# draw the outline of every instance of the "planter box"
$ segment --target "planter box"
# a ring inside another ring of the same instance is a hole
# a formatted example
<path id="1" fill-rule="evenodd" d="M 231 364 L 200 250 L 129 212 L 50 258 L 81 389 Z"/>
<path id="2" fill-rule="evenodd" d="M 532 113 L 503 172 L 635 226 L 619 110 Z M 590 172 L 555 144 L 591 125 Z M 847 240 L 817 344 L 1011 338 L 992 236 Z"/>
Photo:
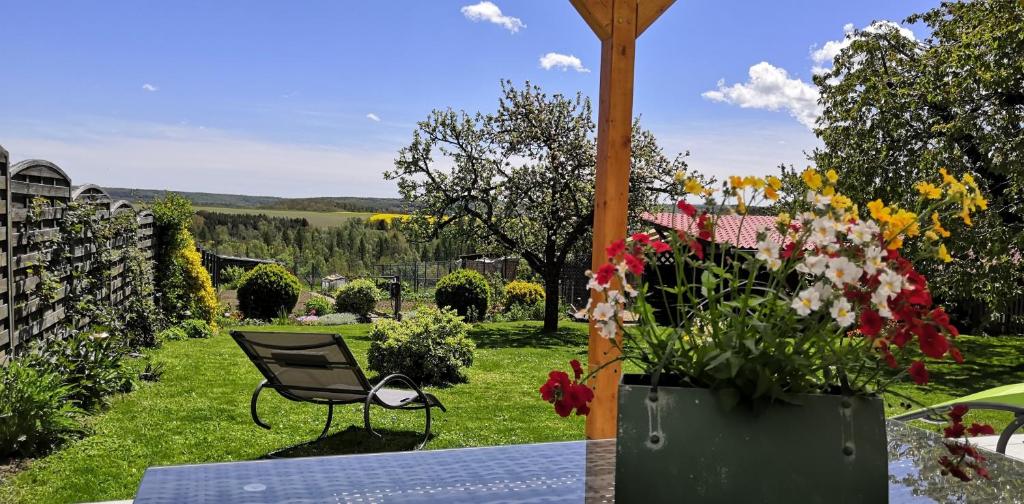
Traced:
<path id="1" fill-rule="evenodd" d="M 618 428 L 615 493 L 617 502 L 669 503 L 884 503 L 888 501 L 888 470 L 883 402 L 878 398 L 811 395 L 797 396 L 802 405 L 775 405 L 756 415 L 741 406 L 725 412 L 710 390 L 659 385 L 656 401 L 651 401 L 649 381 L 642 375 L 624 375 L 619 389 Z"/>

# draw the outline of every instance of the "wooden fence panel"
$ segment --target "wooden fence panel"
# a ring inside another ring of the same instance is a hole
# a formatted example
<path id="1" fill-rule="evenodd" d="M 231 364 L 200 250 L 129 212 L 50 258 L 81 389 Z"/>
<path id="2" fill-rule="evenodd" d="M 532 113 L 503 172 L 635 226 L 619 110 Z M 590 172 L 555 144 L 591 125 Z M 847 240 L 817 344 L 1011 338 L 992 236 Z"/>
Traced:
<path id="1" fill-rule="evenodd" d="M 10 220 L 11 216 L 8 210 L 10 201 L 9 160 L 8 152 L 0 145 L 0 180 L 4 186 L 0 191 L 0 209 L 3 213 L 3 218 L 0 222 L 5 232 L 0 234 L 0 249 L 3 259 L 0 263 L 0 288 L 3 292 L 0 296 L 0 311 L 2 315 L 0 319 L 0 362 L 6 361 L 8 355 L 12 353 L 13 347 L 11 335 L 13 332 L 11 306 L 12 287 L 11 283 L 12 279 L 10 273 L 10 241 L 6 231 L 11 228 Z"/>
<path id="2" fill-rule="evenodd" d="M 79 274 L 93 278 L 101 277 L 103 273 L 100 258 L 104 247 L 94 242 L 94 236 L 76 236 L 74 237 L 64 237 L 65 240 L 73 240 L 73 253 L 72 266 Z M 110 207 L 112 199 L 103 189 L 93 184 L 86 184 L 74 190 L 71 197 L 72 201 L 80 204 L 89 205 L 95 209 L 95 219 L 106 219 L 110 217 Z M 84 328 L 92 321 L 86 317 L 82 317 L 72 322 L 76 328 Z M 101 295 L 106 295 L 107 290 L 105 288 Z"/>

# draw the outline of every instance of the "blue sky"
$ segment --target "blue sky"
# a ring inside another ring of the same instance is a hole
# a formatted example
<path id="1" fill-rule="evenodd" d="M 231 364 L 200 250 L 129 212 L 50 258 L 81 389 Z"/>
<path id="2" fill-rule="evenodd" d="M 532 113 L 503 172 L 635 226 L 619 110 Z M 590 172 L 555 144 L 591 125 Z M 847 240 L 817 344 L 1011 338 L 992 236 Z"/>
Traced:
<path id="1" fill-rule="evenodd" d="M 598 94 L 599 43 L 567 0 L 419 1 L 131 1 L 73 2 L 0 0 L 5 35 L 0 40 L 0 142 L 15 160 L 36 157 L 58 162 L 77 183 L 286 196 L 346 195 L 396 196 L 395 185 L 381 178 L 420 120 L 436 107 L 490 111 L 496 107 L 500 79 L 530 80 L 550 92 Z M 847 27 L 863 28 L 875 20 L 898 20 L 936 5 L 937 1 L 738 1 L 680 0 L 639 39 L 634 109 L 670 153 L 689 150 L 691 167 L 711 174 L 771 172 L 781 162 L 801 164 L 816 140 L 806 124 L 814 118 L 813 67 L 827 66 Z M 923 37 L 920 26 L 905 34 Z"/>

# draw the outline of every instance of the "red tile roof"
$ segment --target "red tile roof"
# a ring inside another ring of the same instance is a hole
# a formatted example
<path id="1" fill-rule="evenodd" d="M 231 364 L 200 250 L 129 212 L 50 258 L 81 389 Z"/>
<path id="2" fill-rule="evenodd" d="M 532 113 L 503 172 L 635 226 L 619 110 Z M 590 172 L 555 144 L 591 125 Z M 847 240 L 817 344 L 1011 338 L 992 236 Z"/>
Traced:
<path id="1" fill-rule="evenodd" d="M 760 216 L 722 215 L 717 217 L 714 240 L 718 243 L 731 245 L 744 249 L 755 249 L 757 245 L 757 234 L 764 230 L 768 232 L 769 238 L 778 243 L 783 243 L 783 238 L 775 229 L 777 217 L 773 216 Z M 696 220 L 681 213 L 660 213 L 656 214 L 644 213 L 643 219 L 659 227 L 683 231 L 693 235 L 697 234 Z"/>

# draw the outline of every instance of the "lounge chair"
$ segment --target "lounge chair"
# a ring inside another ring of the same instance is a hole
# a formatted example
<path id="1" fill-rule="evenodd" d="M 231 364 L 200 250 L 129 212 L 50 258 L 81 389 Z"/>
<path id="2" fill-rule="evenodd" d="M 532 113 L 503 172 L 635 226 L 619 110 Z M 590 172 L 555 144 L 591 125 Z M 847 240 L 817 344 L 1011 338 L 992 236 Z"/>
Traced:
<path id="1" fill-rule="evenodd" d="M 1018 430 L 1024 427 L 1024 383 L 1000 386 L 931 406 L 892 417 L 895 420 L 906 421 L 918 419 L 926 421 L 944 422 L 948 420 L 942 416 L 954 406 L 962 404 L 973 409 L 985 409 L 1007 411 L 1015 415 L 1014 420 L 1001 432 L 997 444 L 996 451 L 1002 454 L 1006 454 L 1006 448 L 1011 436 Z"/>
<path id="2" fill-rule="evenodd" d="M 373 429 L 370 422 L 370 405 L 377 405 L 388 409 L 425 410 L 426 424 L 423 441 L 416 448 L 421 448 L 430 438 L 431 408 L 436 407 L 443 411 L 447 410 L 436 397 L 423 391 L 409 377 L 399 374 L 388 375 L 372 387 L 341 336 L 334 334 L 266 332 L 253 331 L 232 331 L 231 335 L 265 378 L 256 388 L 251 399 L 251 415 L 254 422 L 262 428 L 270 429 L 269 425 L 260 419 L 257 412 L 257 400 L 263 388 L 272 388 L 285 398 L 294 401 L 328 405 L 327 421 L 317 441 L 325 438 L 331 425 L 334 405 L 364 403 L 364 426 L 370 434 L 380 437 Z M 385 388 L 391 382 L 398 382 L 411 389 Z"/>

